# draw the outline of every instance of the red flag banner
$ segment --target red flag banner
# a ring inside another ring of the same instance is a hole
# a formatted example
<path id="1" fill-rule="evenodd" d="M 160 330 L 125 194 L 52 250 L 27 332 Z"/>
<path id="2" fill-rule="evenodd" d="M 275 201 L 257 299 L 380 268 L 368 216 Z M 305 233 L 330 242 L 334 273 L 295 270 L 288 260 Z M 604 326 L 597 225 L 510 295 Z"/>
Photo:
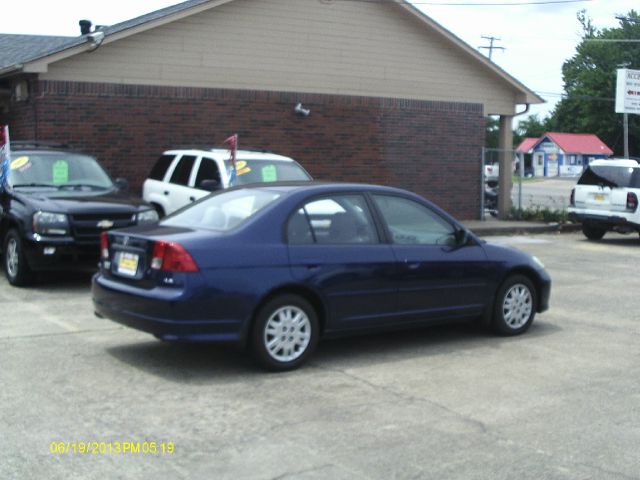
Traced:
<path id="1" fill-rule="evenodd" d="M 230 174 L 229 182 L 229 186 L 233 186 L 235 182 L 237 174 L 236 169 L 236 159 L 238 143 L 238 134 L 234 134 L 226 139 L 223 143 L 228 144 L 230 152 L 230 158 L 232 166 Z"/>
<path id="2" fill-rule="evenodd" d="M 10 155 L 9 127 L 0 125 L 0 190 L 4 189 L 5 185 L 8 180 L 9 171 Z"/>

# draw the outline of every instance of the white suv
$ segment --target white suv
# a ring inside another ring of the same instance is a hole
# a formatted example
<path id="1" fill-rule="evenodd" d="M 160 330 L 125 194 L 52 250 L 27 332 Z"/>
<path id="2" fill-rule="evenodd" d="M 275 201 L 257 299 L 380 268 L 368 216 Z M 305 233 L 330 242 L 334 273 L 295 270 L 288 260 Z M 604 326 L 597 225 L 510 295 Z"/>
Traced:
<path id="1" fill-rule="evenodd" d="M 233 186 L 259 182 L 290 181 L 308 181 L 313 180 L 301 165 L 291 158 L 271 153 L 239 150 L 236 157 L 236 179 L 232 180 L 232 167 L 229 149 L 213 148 L 211 149 L 179 149 L 166 151 L 157 161 L 143 185 L 143 198 L 155 207 L 161 217 L 166 215 L 216 190 L 227 188 Z"/>
<path id="2" fill-rule="evenodd" d="M 584 235 L 590 240 L 599 240 L 609 231 L 613 230 L 625 233 L 636 231 L 640 232 L 640 212 L 638 208 L 638 200 L 640 196 L 640 166 L 636 160 L 616 159 L 610 160 L 597 160 L 592 162 L 581 176 L 571 193 L 570 206 L 568 210 L 570 219 L 581 222 Z"/>

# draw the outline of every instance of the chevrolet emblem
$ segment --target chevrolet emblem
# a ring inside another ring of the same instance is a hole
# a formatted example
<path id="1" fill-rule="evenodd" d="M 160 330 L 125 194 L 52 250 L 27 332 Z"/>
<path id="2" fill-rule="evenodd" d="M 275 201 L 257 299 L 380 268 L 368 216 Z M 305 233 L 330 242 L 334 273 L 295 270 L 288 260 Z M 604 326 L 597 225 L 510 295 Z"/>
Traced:
<path id="1" fill-rule="evenodd" d="M 108 229 L 114 226 L 114 222 L 110 220 L 102 220 L 97 223 L 97 227 L 103 229 Z"/>

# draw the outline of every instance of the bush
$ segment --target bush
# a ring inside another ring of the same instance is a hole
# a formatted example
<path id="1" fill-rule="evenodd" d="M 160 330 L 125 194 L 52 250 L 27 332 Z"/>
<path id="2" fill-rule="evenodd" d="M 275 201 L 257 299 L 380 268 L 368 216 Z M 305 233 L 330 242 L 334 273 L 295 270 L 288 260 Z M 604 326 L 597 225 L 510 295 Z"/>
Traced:
<path id="1" fill-rule="evenodd" d="M 533 221 L 542 221 L 548 223 L 554 222 L 561 223 L 566 223 L 568 220 L 568 212 L 565 210 L 550 209 L 546 207 L 540 207 L 528 208 L 520 210 L 513 206 L 511 210 L 510 218 L 518 220 Z"/>

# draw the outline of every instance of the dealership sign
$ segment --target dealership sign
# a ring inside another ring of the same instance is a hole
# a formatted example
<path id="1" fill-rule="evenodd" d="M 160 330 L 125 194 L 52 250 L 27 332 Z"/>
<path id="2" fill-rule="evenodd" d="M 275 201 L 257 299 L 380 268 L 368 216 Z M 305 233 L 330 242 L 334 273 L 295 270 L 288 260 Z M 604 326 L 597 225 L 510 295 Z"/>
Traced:
<path id="1" fill-rule="evenodd" d="M 615 111 L 618 113 L 623 113 L 640 114 L 640 70 L 617 69 L 617 81 L 616 98 Z"/>

